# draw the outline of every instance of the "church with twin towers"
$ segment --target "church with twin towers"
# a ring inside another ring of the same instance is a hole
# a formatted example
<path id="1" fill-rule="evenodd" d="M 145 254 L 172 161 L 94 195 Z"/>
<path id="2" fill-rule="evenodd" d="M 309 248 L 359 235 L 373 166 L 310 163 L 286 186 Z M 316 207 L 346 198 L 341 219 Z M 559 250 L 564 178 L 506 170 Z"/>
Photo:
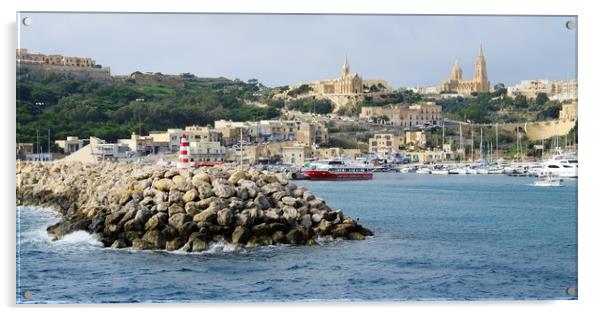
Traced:
<path id="1" fill-rule="evenodd" d="M 440 92 L 450 92 L 465 95 L 469 95 L 473 93 L 483 93 L 490 92 L 490 83 L 487 76 L 486 64 L 483 50 L 483 46 L 481 42 L 475 64 L 474 75 L 472 79 L 463 79 L 462 75 L 463 75 L 462 69 L 458 63 L 457 58 L 451 72 L 451 78 L 444 81 L 440 87 Z"/>

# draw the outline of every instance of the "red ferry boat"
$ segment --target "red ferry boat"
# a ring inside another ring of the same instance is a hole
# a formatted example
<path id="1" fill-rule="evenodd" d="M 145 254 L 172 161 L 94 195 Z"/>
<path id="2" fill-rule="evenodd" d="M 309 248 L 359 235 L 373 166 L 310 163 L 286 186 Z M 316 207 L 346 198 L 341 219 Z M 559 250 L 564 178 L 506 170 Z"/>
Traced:
<path id="1" fill-rule="evenodd" d="M 325 164 L 316 164 L 304 169 L 304 172 L 310 180 L 368 180 L 372 179 L 373 175 L 370 168 L 359 166 L 345 165 L 341 162 L 336 162 L 332 161 Z"/>

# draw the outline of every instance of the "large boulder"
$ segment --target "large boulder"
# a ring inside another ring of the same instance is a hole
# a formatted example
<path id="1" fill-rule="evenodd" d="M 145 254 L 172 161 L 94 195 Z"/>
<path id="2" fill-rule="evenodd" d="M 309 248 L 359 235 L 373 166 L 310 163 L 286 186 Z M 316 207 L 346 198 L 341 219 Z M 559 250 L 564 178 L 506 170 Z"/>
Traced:
<path id="1" fill-rule="evenodd" d="M 271 203 L 269 201 L 263 193 L 258 193 L 255 199 L 254 200 L 255 205 L 257 205 L 261 210 L 265 210 L 271 207 Z"/>
<path id="2" fill-rule="evenodd" d="M 187 214 L 183 213 L 179 213 L 173 215 L 169 217 L 169 225 L 173 227 L 179 231 L 183 231 L 184 225 L 192 220 L 190 216 Z"/>
<path id="3" fill-rule="evenodd" d="M 228 179 L 228 183 L 229 182 L 232 184 L 236 184 L 241 180 L 246 178 L 247 176 L 247 175 L 246 171 L 242 170 L 238 170 L 233 173 L 232 174 Z"/>
<path id="4" fill-rule="evenodd" d="M 295 245 L 304 244 L 305 242 L 303 234 L 299 229 L 291 229 L 286 235 L 286 240 L 288 244 L 291 244 Z"/>
<path id="5" fill-rule="evenodd" d="M 199 173 L 193 176 L 192 181 L 192 185 L 196 187 L 198 187 L 202 185 L 204 183 L 209 184 L 211 183 L 211 179 L 209 175 L 203 172 L 199 172 Z"/>
<path id="6" fill-rule="evenodd" d="M 200 222 L 215 223 L 217 219 L 217 211 L 213 209 L 207 209 L 197 214 L 193 217 L 193 221 L 198 222 Z"/>
<path id="7" fill-rule="evenodd" d="M 160 212 L 159 212 L 154 215 L 146 222 L 145 226 L 145 230 L 149 231 L 150 230 L 160 230 L 164 228 L 164 226 L 168 224 L 168 221 L 169 217 L 166 213 Z"/>
<path id="8" fill-rule="evenodd" d="M 151 244 L 152 245 L 152 249 L 164 249 L 165 247 L 165 239 L 163 235 L 160 231 L 156 230 L 150 230 L 152 231 L 148 231 L 143 235 L 142 240 Z M 149 249 L 147 248 L 141 248 L 144 249 Z"/>
<path id="9" fill-rule="evenodd" d="M 225 183 L 214 181 L 213 188 L 213 192 L 217 197 L 224 198 L 228 198 L 236 194 L 236 192 L 235 187 L 226 182 L 227 183 Z"/>
<path id="10" fill-rule="evenodd" d="M 218 225 L 225 226 L 229 226 L 232 224 L 233 220 L 233 216 L 232 212 L 229 209 L 225 208 L 217 212 L 217 221 Z"/>
<path id="11" fill-rule="evenodd" d="M 184 194 L 182 198 L 183 202 L 186 203 L 195 201 L 198 197 L 198 191 L 195 189 L 191 189 Z"/>
<path id="12" fill-rule="evenodd" d="M 171 250 L 171 251 L 180 249 L 183 245 L 184 247 L 185 242 L 182 238 L 178 237 L 175 238 L 166 242 L 165 247 L 166 250 Z"/>
<path id="13" fill-rule="evenodd" d="M 176 185 L 169 179 L 164 179 L 166 178 L 155 181 L 153 184 L 153 187 L 158 190 L 164 192 L 168 192 Z"/>
<path id="14" fill-rule="evenodd" d="M 252 235 L 250 230 L 248 228 L 240 226 L 237 226 L 232 234 L 232 243 L 237 244 L 245 244 L 249 239 Z"/>
<path id="15" fill-rule="evenodd" d="M 176 214 L 185 213 L 186 213 L 184 208 L 178 204 L 172 204 L 168 209 L 168 213 L 170 217 Z"/>

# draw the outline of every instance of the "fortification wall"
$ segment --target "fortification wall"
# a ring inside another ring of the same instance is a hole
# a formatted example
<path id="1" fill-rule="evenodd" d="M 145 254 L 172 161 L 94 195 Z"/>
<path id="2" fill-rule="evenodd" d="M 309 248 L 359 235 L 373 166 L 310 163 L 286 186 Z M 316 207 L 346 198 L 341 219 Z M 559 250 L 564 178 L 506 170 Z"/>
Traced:
<path id="1" fill-rule="evenodd" d="M 110 72 L 110 68 L 96 68 L 86 67 L 66 66 L 58 65 L 40 64 L 18 63 L 16 68 L 19 70 L 25 70 L 25 73 L 20 74 L 21 77 L 30 78 L 36 78 L 41 76 L 46 73 L 53 73 L 67 76 L 76 80 L 87 80 L 97 82 L 108 82 L 113 81 Z"/>
<path id="2" fill-rule="evenodd" d="M 557 136 L 563 136 L 569 133 L 571 129 L 575 126 L 577 120 L 555 120 L 553 121 L 527 123 L 518 123 L 500 124 L 498 128 L 511 132 L 515 132 L 518 127 L 523 130 L 529 140 L 534 141 L 542 140 Z"/>

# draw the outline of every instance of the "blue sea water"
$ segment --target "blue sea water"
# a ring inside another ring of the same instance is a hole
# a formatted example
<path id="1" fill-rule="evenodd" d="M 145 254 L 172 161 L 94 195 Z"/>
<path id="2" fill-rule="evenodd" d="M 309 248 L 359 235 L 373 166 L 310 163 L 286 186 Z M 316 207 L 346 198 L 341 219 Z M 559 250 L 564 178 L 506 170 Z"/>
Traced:
<path id="1" fill-rule="evenodd" d="M 297 181 L 326 200 L 332 208 L 340 208 L 376 234 L 363 241 L 333 241 L 314 246 L 275 246 L 248 250 L 215 243 L 207 253 L 193 254 L 106 249 L 88 233 L 76 232 L 55 243 L 48 239 L 44 228 L 59 220 L 51 211 L 32 207 L 17 207 L 17 303 L 194 302 L 214 301 L 413 300 L 523 300 L 576 299 L 576 295 L 567 295 L 566 288 L 577 288 L 577 181 L 565 179 L 563 187 L 536 187 L 528 185 L 534 180 L 497 175 L 463 176 L 444 176 L 409 174 L 377 174 L 372 181 L 327 182 Z M 23 291 L 31 292 L 31 299 L 23 299 Z"/>

